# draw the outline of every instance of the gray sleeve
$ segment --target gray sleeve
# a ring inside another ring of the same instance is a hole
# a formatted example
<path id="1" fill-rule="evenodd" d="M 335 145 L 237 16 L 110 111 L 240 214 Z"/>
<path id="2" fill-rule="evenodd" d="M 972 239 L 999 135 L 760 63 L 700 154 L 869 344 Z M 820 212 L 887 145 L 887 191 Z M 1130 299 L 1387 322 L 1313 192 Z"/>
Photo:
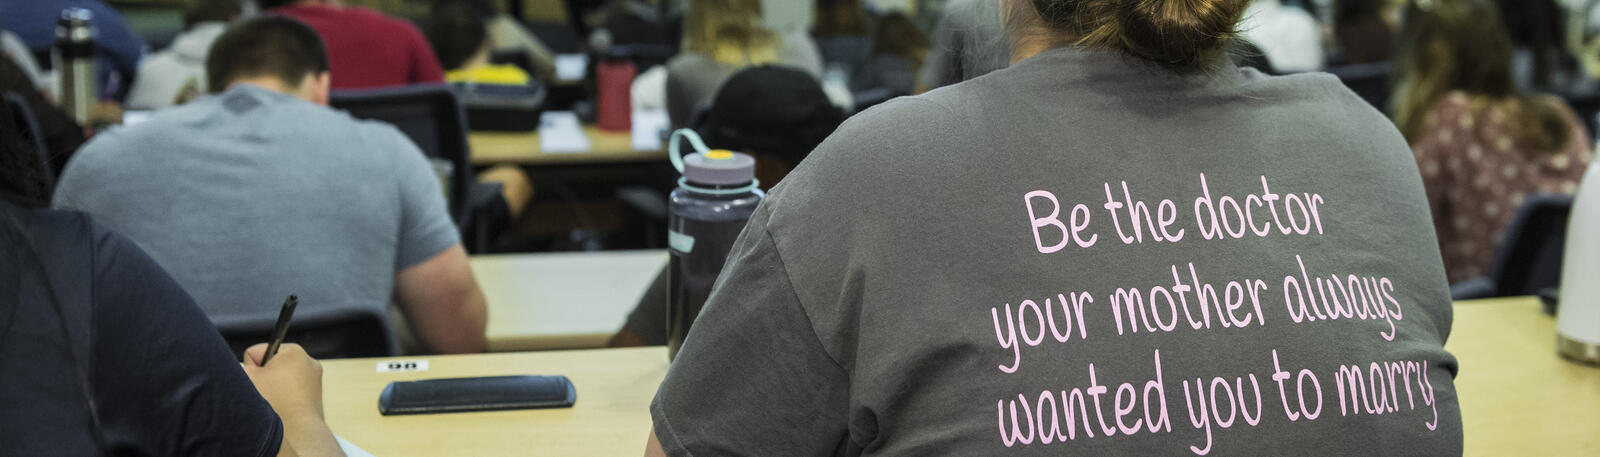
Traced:
<path id="1" fill-rule="evenodd" d="M 759 210 L 732 250 L 731 259 L 659 389 L 651 408 L 655 432 L 668 455 L 785 455 L 789 456 L 830 455 L 851 446 L 847 427 L 849 391 L 846 371 L 826 353 L 790 282 L 790 277 L 773 240 L 766 230 L 764 212 Z"/>
<path id="2" fill-rule="evenodd" d="M 395 145 L 389 149 L 394 151 L 393 163 L 398 191 L 400 213 L 398 243 L 395 259 L 395 271 L 399 272 L 429 259 L 449 248 L 461 244 L 460 235 L 450 215 L 440 181 L 422 152 L 406 136 L 391 128 L 389 134 Z"/>

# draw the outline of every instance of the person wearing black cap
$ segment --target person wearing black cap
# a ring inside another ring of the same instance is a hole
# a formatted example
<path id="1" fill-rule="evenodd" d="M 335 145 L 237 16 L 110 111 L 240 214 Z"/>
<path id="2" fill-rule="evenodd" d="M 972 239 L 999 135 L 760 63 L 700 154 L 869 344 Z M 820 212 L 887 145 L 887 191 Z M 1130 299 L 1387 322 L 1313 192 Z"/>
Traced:
<path id="1" fill-rule="evenodd" d="M 763 65 L 742 70 L 734 74 L 720 89 L 707 116 L 694 127 L 710 148 L 741 151 L 756 158 L 756 176 L 764 192 L 777 184 L 844 121 L 845 115 L 840 109 L 831 104 L 816 79 L 803 71 L 785 66 Z M 631 313 L 623 327 L 611 340 L 611 346 L 663 345 L 666 341 L 667 276 L 664 268 Z"/>

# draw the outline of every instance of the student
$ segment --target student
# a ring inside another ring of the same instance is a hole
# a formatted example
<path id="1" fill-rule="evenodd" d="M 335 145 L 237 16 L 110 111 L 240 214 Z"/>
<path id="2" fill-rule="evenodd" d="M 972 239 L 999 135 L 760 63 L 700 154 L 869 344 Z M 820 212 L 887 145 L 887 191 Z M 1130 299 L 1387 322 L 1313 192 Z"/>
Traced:
<path id="1" fill-rule="evenodd" d="M 390 300 L 397 302 L 426 351 L 440 353 L 481 352 L 484 348 L 485 304 L 446 206 L 439 180 L 416 146 L 390 124 L 359 120 L 326 107 L 329 77 L 326 55 L 314 30 L 295 20 L 279 15 L 237 24 L 216 41 L 207 58 L 207 72 L 216 94 L 158 113 L 143 123 L 98 134 L 68 165 L 54 199 L 56 207 L 83 210 L 141 245 L 188 290 L 214 320 L 272 321 L 280 304 L 269 297 L 299 294 L 302 313 L 337 307 L 366 308 L 383 315 Z"/>
<path id="2" fill-rule="evenodd" d="M 1592 156 L 1590 139 L 1574 113 L 1555 97 L 1525 93 L 1516 88 L 1510 67 L 1512 46 L 1492 3 L 1473 1 L 1434 2 L 1427 9 L 1413 5 L 1407 8 L 1395 105 L 1396 122 L 1412 146 L 1425 184 L 1449 281 L 1457 282 L 1486 274 L 1499 237 L 1526 198 L 1537 193 L 1573 194 Z"/>
<path id="3" fill-rule="evenodd" d="M 1341 64 L 1360 64 L 1380 62 L 1389 60 L 1395 46 L 1391 27 L 1383 18 L 1383 10 L 1388 0 L 1340 0 L 1336 6 L 1334 24 L 1334 34 L 1339 46 Z"/>
<path id="4" fill-rule="evenodd" d="M 873 16 L 864 6 L 860 0 L 816 0 L 812 34 L 816 41 L 824 63 L 828 68 L 843 71 L 849 81 L 853 81 L 857 72 L 864 68 L 870 59 L 871 33 L 873 29 Z"/>
<path id="5" fill-rule="evenodd" d="M 57 23 L 63 10 L 69 8 L 83 8 L 91 11 L 97 58 L 99 64 L 97 82 L 105 98 L 120 101 L 125 96 L 129 83 L 136 78 L 138 64 L 145 53 L 145 42 L 136 35 L 117 11 L 99 0 L 0 0 L 0 28 L 13 32 L 37 53 L 48 51 L 54 44 Z"/>
<path id="6" fill-rule="evenodd" d="M 1569 26 L 1564 9 L 1553 0 L 1494 0 L 1498 4 L 1505 30 L 1509 35 L 1513 48 L 1513 73 L 1519 90 L 1566 94 L 1594 94 L 1600 91 L 1600 85 L 1583 74 L 1578 65 L 1578 58 L 1568 51 L 1565 27 Z"/>
<path id="7" fill-rule="evenodd" d="M 130 91 L 126 105 L 128 109 L 143 110 L 159 109 L 179 104 L 207 92 L 205 73 L 205 56 L 211 45 L 227 28 L 229 23 L 239 19 L 242 13 L 242 6 L 239 0 L 200 0 L 191 3 L 184 15 L 185 32 L 177 36 L 168 49 L 153 54 L 141 62 L 139 75 Z"/>
<path id="8" fill-rule="evenodd" d="M 820 68 L 817 63 L 804 61 L 805 53 L 794 51 L 810 44 L 787 40 L 762 26 L 762 8 L 760 0 L 692 0 L 685 20 L 681 53 L 667 63 L 666 101 L 671 125 L 679 127 L 688 125 L 695 110 L 711 100 L 724 80 L 738 69 L 754 65 L 774 63 L 803 68 Z"/>
<path id="9" fill-rule="evenodd" d="M 11 113 L 0 109 L 0 385 L 0 455 L 229 455 L 252 456 L 343 455 L 322 418 L 321 367 L 297 345 L 287 344 L 264 366 L 260 362 L 265 346 L 257 345 L 243 371 L 206 317 L 183 290 L 133 242 L 100 226 L 83 213 L 45 210 L 44 184 L 30 145 L 13 128 Z"/>
<path id="10" fill-rule="evenodd" d="M 1320 70 L 1325 66 L 1320 26 L 1307 11 L 1297 6 L 1284 5 L 1281 0 L 1253 0 L 1238 27 L 1244 37 L 1261 49 L 1274 69 L 1281 72 L 1304 72 Z"/>
<path id="11" fill-rule="evenodd" d="M 939 20 L 931 32 L 931 47 L 919 79 L 919 93 L 974 78 L 1005 67 L 1009 64 L 1009 49 L 1003 30 L 999 2 L 992 0 L 952 0 L 944 6 Z"/>
<path id="12" fill-rule="evenodd" d="M 709 147 L 743 152 L 756 158 L 756 177 L 763 191 L 769 191 L 805 159 L 807 155 L 843 122 L 845 114 L 830 102 L 818 82 L 806 72 L 791 67 L 764 65 L 741 70 L 730 77 L 720 90 L 703 123 L 694 127 Z M 624 347 L 666 344 L 667 330 L 668 271 L 664 268 L 644 294 L 619 331 L 608 343 L 613 347 Z"/>
<path id="13" fill-rule="evenodd" d="M 930 46 L 927 38 L 905 14 L 891 13 L 882 18 L 874 32 L 870 59 L 865 67 L 857 73 L 852 84 L 853 90 L 887 89 L 891 96 L 911 95 L 915 89 L 917 75 L 927 56 Z"/>
<path id="14" fill-rule="evenodd" d="M 472 4 L 448 0 L 435 3 L 431 8 L 426 33 L 432 47 L 446 72 L 446 81 L 454 83 L 463 82 L 522 86 L 532 82 L 531 75 L 514 65 L 494 64 L 489 63 L 490 43 L 487 24 L 494 13 L 491 6 L 476 6 Z"/>
<path id="15" fill-rule="evenodd" d="M 355 6 L 346 6 L 342 0 L 258 0 L 258 5 L 268 13 L 285 15 L 302 21 L 316 29 L 326 46 L 334 78 L 332 89 L 358 89 L 444 82 L 443 71 L 427 41 L 416 27 L 408 22 Z"/>
<path id="16" fill-rule="evenodd" d="M 1237 0 L 1006 0 L 1013 63 L 1008 69 L 919 96 L 898 98 L 850 118 L 762 201 L 734 249 L 711 296 L 669 369 L 651 407 L 654 426 L 649 455 L 1461 455 L 1463 430 L 1452 381 L 1458 364 L 1442 347 L 1450 329 L 1451 304 L 1421 185 L 1404 140 L 1386 119 L 1328 74 L 1271 77 L 1232 66 L 1224 55 L 1245 3 Z"/>

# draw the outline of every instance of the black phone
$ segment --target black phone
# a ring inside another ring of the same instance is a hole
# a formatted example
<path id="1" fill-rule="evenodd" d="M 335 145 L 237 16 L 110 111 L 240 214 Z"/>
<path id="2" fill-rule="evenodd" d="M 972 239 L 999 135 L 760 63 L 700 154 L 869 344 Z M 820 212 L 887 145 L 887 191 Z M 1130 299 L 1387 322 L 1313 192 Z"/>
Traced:
<path id="1" fill-rule="evenodd" d="M 576 389 L 567 377 L 558 375 L 552 376 L 521 375 L 465 378 L 454 378 L 391 382 L 383 390 L 379 399 L 379 410 L 382 415 L 397 415 L 571 407 L 576 401 Z"/>

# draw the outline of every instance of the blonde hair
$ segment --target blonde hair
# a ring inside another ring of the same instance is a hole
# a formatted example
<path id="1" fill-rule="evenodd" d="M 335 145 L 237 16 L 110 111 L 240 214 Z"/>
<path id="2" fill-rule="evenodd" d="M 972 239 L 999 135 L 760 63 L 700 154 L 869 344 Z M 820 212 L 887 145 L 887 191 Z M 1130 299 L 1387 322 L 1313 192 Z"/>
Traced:
<path id="1" fill-rule="evenodd" d="M 692 0 L 684 22 L 683 51 L 701 54 L 721 64 L 736 67 L 764 64 L 778 61 L 779 43 L 777 35 L 762 25 L 762 9 L 760 0 Z"/>

